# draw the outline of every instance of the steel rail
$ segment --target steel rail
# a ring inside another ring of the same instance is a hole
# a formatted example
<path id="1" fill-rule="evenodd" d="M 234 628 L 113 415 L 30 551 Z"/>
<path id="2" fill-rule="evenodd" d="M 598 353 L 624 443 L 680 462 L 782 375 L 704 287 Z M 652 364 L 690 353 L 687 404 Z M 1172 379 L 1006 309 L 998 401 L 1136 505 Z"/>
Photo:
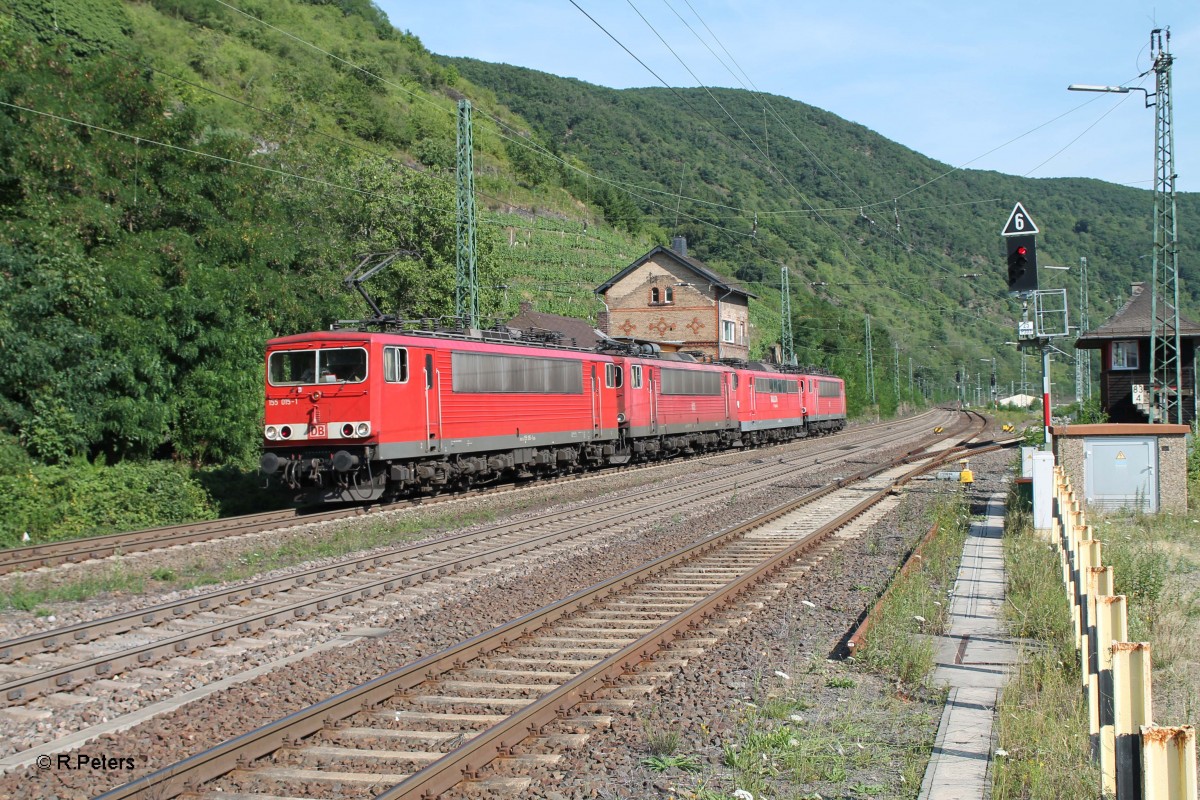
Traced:
<path id="1" fill-rule="evenodd" d="M 507 648 L 521 637 L 640 582 L 656 577 L 675 565 L 689 561 L 836 490 L 917 458 L 911 453 L 867 469 L 780 505 L 753 520 L 654 560 L 440 652 L 431 655 L 157 771 L 101 795 L 96 800 L 127 800 L 134 797 L 166 800 L 187 791 L 197 791 L 205 783 L 299 741 L 366 708 L 370 708 L 477 657 Z M 431 798 L 470 775 L 475 775 L 498 755 L 509 751 L 527 737 L 620 675 L 632 671 L 709 616 L 792 561 L 904 483 L 958 455 L 954 450 L 923 457 L 924 463 L 801 540 L 680 615 L 598 663 L 489 730 L 483 732 L 378 797 L 388 800 L 417 797 Z"/>
<path id="2" fill-rule="evenodd" d="M 280 624 L 459 571 L 565 541 L 666 507 L 670 508 L 708 496 L 714 486 L 733 479 L 711 477 L 641 491 L 638 496 L 590 503 L 585 506 L 499 527 L 505 536 L 515 528 L 530 529 L 584 516 L 586 520 L 575 527 L 528 538 L 512 544 L 434 564 L 418 565 L 404 573 L 386 576 L 351 587 L 339 587 L 293 602 L 70 664 L 63 665 L 1 683 L 2 702 L 23 703 L 45 694 L 70 688 L 87 678 L 111 676 L 129 668 L 139 667 L 225 641 L 228 635 L 246 635 Z M 124 632 L 134 628 L 136 622 L 173 621 L 242 601 L 266 598 L 269 593 L 309 586 L 318 580 L 341 577 L 406 558 L 416 558 L 459 549 L 497 536 L 496 528 L 397 549 L 213 593 L 15 639 L 0 643 L 0 660 L 11 661 L 38 648 L 41 652 L 94 640 L 99 632 Z M 622 509 L 634 506 L 597 519 L 593 512 L 605 508 Z M 762 471 L 781 471 L 782 465 L 763 465 Z M 638 504 L 665 495 L 671 495 L 648 506 Z M 747 473 L 740 473 L 735 479 L 744 480 Z"/>
<path id="3" fill-rule="evenodd" d="M 417 497 L 393 503 L 366 505 L 307 514 L 298 513 L 295 508 L 167 526 L 0 549 L 0 576 L 9 573 L 84 561 L 269 530 L 280 527 L 349 518 L 371 513 L 444 503 L 482 495 L 512 491 L 560 482 L 570 482 L 603 476 L 608 470 L 548 478 L 531 483 L 517 483 L 480 487 L 468 493 L 431 497 Z M 690 460 L 686 457 L 633 465 L 632 469 L 647 469 Z M 864 433 L 887 423 L 877 423 L 844 432 L 840 435 Z M 916 420 L 942 409 L 934 409 L 909 420 Z M 703 453 L 689 458 L 704 458 L 721 454 Z M 799 443 L 806 439 L 796 439 L 781 444 Z M 624 472 L 630 467 L 618 467 Z"/>

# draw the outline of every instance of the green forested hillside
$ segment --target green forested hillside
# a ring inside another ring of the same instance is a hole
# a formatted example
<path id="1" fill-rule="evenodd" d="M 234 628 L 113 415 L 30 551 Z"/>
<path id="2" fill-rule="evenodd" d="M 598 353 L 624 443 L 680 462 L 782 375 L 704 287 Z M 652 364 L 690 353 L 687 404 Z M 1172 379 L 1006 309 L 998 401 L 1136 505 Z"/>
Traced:
<path id="1" fill-rule="evenodd" d="M 584 162 L 597 173 L 637 189 L 642 210 L 661 226 L 687 234 L 692 252 L 743 279 L 777 284 L 778 261 L 788 264 L 803 281 L 852 285 L 823 287 L 833 298 L 876 314 L 908 340 L 935 344 L 959 329 L 985 349 L 999 337 L 1010 338 L 1014 309 L 1006 297 L 1000 230 L 1015 202 L 1021 201 L 1040 225 L 1039 252 L 1041 263 L 1075 266 L 1086 256 L 1090 269 L 1092 316 L 1102 318 L 1127 297 L 1130 280 L 1149 280 L 1152 194 L 1088 179 L 1026 179 L 989 172 L 951 169 L 826 112 L 788 99 L 736 90 L 662 89 L 611 90 L 520 68 L 465 59 L 445 59 L 461 75 L 496 92 L 499 99 L 530 122 L 550 150 Z M 1189 278 L 1198 253 L 1193 242 L 1183 234 L 1180 260 L 1188 307 L 1195 308 L 1196 286 Z M 1179 228 L 1187 232 L 1200 222 L 1200 205 L 1193 194 L 1179 196 Z M 1078 297 L 1077 275 L 1048 274 L 1048 281 L 1065 280 L 1073 301 Z M 958 279 L 963 273 L 980 273 L 978 279 Z"/>
<path id="2" fill-rule="evenodd" d="M 154 490 L 195 507 L 191 468 L 253 465 L 260 444 L 262 345 L 271 336 L 322 327 L 366 312 L 342 279 L 364 254 L 400 250 L 406 254 L 368 286 L 386 310 L 415 318 L 445 316 L 451 312 L 455 255 L 455 144 L 457 103 L 465 96 L 475 105 L 474 150 L 483 313 L 505 320 L 527 299 L 540 310 L 592 318 L 601 308 L 591 290 L 654 245 L 685 234 L 692 252 L 756 291 L 754 352 L 760 356 L 779 338 L 779 269 L 791 269 L 798 354 L 846 375 L 853 411 L 867 407 L 863 316 L 871 314 L 878 406 L 886 414 L 908 398 L 908 361 L 917 380 L 946 391 L 956 363 L 998 355 L 1005 384 L 1018 363 L 999 343 L 1010 338 L 1016 311 L 1004 293 L 997 233 L 1014 201 L 1021 199 L 1042 227 L 1042 260 L 1072 265 L 1085 255 L 1092 266 L 1094 319 L 1111 309 L 1146 266 L 1150 195 L 1094 181 L 1026 180 L 992 173 L 946 172 L 948 168 L 802 102 L 729 90 L 714 91 L 729 117 L 701 90 L 609 90 L 513 67 L 439 58 L 367 0 L 10 0 L 0 10 L 0 452 L 27 454 L 1 464 L 0 543 L 27 529 L 41 536 L 87 526 L 55 522 L 79 511 L 78 490 L 37 495 L 83 474 L 95 486 L 97 465 L 174 461 L 177 469 L 154 472 Z M 1181 230 L 1194 225 L 1198 207 L 1191 196 L 1180 199 Z M 103 524 L 125 525 L 115 502 Z M 1181 255 L 1187 290 L 1194 249 Z M 117 479 L 144 495 L 145 479 Z"/>

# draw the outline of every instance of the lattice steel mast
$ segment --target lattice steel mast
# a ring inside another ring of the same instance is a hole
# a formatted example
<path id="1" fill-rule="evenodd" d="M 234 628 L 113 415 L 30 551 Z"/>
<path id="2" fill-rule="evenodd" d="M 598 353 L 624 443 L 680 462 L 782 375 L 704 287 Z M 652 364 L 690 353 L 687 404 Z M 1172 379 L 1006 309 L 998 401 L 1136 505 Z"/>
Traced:
<path id="1" fill-rule="evenodd" d="M 797 361 L 795 350 L 791 311 L 789 272 L 787 266 L 781 266 L 782 319 L 781 342 L 781 360 L 783 364 L 795 365 Z"/>
<path id="2" fill-rule="evenodd" d="M 865 318 L 865 347 L 866 391 L 871 405 L 876 405 L 876 396 L 872 341 L 871 336 L 870 316 L 868 313 Z"/>
<path id="3" fill-rule="evenodd" d="M 1173 58 L 1169 52 L 1170 30 L 1156 29 L 1151 32 L 1151 51 L 1156 79 L 1155 101 L 1156 123 L 1154 212 L 1154 241 L 1152 253 L 1152 269 L 1150 377 L 1154 422 L 1183 424 L 1183 409 L 1181 401 L 1182 371 L 1180 358 L 1178 264 L 1173 117 L 1171 94 L 1171 69 Z"/>
<path id="4" fill-rule="evenodd" d="M 470 100 L 462 99 L 458 105 L 457 153 L 456 229 L 457 235 L 456 260 L 455 314 L 464 326 L 471 329 L 479 329 L 479 287 L 476 264 L 476 222 L 473 181 L 473 153 L 471 111 Z"/>

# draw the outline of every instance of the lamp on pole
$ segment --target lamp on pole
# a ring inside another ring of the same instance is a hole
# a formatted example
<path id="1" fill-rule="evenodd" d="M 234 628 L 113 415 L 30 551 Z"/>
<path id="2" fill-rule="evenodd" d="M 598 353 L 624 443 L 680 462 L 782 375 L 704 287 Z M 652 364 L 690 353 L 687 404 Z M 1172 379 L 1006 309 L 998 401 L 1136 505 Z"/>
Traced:
<path id="1" fill-rule="evenodd" d="M 1150 35 L 1150 48 L 1156 85 L 1153 93 L 1141 87 L 1071 84 L 1068 90 L 1126 94 L 1134 90 L 1143 91 L 1145 108 L 1155 107 L 1155 173 L 1151 311 L 1150 376 L 1151 422 L 1183 422 L 1183 412 L 1181 399 L 1182 367 L 1180 358 L 1178 264 L 1173 121 L 1171 94 L 1171 76 L 1173 57 L 1169 51 L 1170 29 L 1155 28 Z"/>

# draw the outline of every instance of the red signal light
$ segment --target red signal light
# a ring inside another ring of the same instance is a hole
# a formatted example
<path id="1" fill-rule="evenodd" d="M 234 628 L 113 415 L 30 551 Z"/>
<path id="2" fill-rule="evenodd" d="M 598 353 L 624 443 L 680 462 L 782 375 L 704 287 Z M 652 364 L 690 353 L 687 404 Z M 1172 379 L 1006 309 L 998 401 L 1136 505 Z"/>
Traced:
<path id="1" fill-rule="evenodd" d="M 1023 246 L 1017 248 L 1017 254 L 1024 257 L 1027 253 L 1027 248 Z"/>

